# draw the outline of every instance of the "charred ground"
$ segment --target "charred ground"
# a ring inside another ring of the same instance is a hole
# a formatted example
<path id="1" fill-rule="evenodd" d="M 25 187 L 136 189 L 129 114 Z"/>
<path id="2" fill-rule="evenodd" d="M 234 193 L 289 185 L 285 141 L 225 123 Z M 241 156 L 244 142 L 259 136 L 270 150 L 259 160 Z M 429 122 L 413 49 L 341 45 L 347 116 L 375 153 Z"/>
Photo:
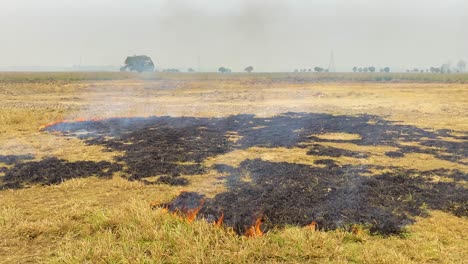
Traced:
<path id="1" fill-rule="evenodd" d="M 27 162 L 13 161 L 14 167 L 5 170 L 4 187 L 20 188 L 31 183 L 56 184 L 71 177 L 86 177 L 94 175 L 106 177 L 119 170 L 130 180 L 140 180 L 149 184 L 188 185 L 190 175 L 198 175 L 213 169 L 225 175 L 227 191 L 206 200 L 202 193 L 184 193 L 167 205 L 170 209 L 182 211 L 196 207 L 203 198 L 205 202 L 199 215 L 210 221 L 217 219 L 222 212 L 225 216 L 224 223 L 242 234 L 260 214 L 265 222 L 262 228 L 267 229 L 289 225 L 305 225 L 315 220 L 320 228 L 328 230 L 359 224 L 368 226 L 372 231 L 386 234 L 399 232 L 417 215 L 425 216 L 425 209 L 438 209 L 460 216 L 467 216 L 467 201 L 466 188 L 457 182 L 468 180 L 466 173 L 456 170 L 419 171 L 390 166 L 368 165 L 338 165 L 331 157 L 351 157 L 361 159 L 369 157 L 369 153 L 321 145 L 322 142 L 347 142 L 362 146 L 394 146 L 398 151 L 386 152 L 387 157 L 401 158 L 408 153 L 420 153 L 429 154 L 439 159 L 465 165 L 468 149 L 466 133 L 453 134 L 446 130 L 430 131 L 413 126 L 397 124 L 372 115 L 347 116 L 307 113 L 287 113 L 269 118 L 259 118 L 253 115 L 237 115 L 221 118 L 169 117 L 131 118 L 117 118 L 95 121 L 61 123 L 47 128 L 48 131 L 60 132 L 65 136 L 75 136 L 83 139 L 89 144 L 105 146 L 109 151 L 120 151 L 125 153 L 113 162 L 70 162 L 53 158 Z M 315 161 L 316 166 L 283 162 L 273 162 L 256 159 L 246 159 L 237 168 L 220 163 L 208 168 L 204 164 L 205 159 L 240 149 L 247 149 L 251 147 L 274 148 L 306 148 L 309 155 L 324 157 Z M 359 135 L 359 139 L 343 140 L 324 139 L 319 136 L 326 133 L 346 133 Z M 434 181 L 432 176 L 436 174 L 454 180 L 449 182 Z M 373 176 L 367 175 L 371 169 L 388 170 Z M 420 146 L 403 145 L 404 142 L 419 142 Z M 230 133 L 239 137 L 236 141 L 229 140 Z M 251 181 L 242 181 L 243 175 L 250 175 Z M 145 178 L 160 176 L 156 181 L 150 181 Z M 423 148 L 431 145 L 438 148 Z"/>

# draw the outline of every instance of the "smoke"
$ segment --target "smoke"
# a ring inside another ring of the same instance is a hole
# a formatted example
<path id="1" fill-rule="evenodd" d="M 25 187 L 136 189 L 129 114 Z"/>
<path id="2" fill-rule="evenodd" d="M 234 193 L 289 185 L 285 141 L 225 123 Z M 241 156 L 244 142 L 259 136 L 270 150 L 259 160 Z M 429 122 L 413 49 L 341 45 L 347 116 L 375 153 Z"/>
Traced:
<path id="1" fill-rule="evenodd" d="M 207 0 L 189 1 L 185 0 L 135 1 L 126 0 L 108 1 L 69 1 L 47 0 L 41 2 L 26 0 L 5 0 L 0 5 L 0 24 L 3 38 L 0 67 L 24 65 L 67 66 L 82 63 L 90 65 L 121 65 L 126 55 L 143 54 L 151 56 L 159 68 L 197 68 L 199 57 L 202 70 L 215 70 L 222 65 L 241 72 L 247 65 L 252 65 L 258 71 L 290 71 L 297 68 L 327 67 L 331 50 L 334 51 L 337 69 L 349 71 L 352 66 L 388 66 L 402 69 L 438 66 L 450 60 L 468 59 L 468 28 L 464 25 L 468 24 L 468 2 L 460 0 L 438 1 L 433 0 L 397 1 L 342 0 L 328 1 L 285 0 L 271 1 L 254 0 L 222 1 Z"/>

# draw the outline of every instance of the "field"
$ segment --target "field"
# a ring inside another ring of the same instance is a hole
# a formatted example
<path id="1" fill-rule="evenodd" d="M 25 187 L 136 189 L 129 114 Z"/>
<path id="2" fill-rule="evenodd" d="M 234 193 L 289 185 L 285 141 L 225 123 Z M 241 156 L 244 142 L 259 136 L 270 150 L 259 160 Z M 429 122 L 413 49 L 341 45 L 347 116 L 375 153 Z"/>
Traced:
<path id="1" fill-rule="evenodd" d="M 291 263 L 463 263 L 468 257 L 467 185 L 468 159 L 468 74 L 287 74 L 225 74 L 205 73 L 183 74 L 60 73 L 0 73 L 0 263 L 46 262 L 51 263 L 182 263 L 284 262 Z"/>

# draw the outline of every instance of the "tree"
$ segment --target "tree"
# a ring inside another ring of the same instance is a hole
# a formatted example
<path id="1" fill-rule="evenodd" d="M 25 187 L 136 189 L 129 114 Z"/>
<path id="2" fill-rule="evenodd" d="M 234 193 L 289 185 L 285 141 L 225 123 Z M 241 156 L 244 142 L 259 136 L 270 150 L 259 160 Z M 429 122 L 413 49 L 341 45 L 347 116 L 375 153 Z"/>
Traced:
<path id="1" fill-rule="evenodd" d="M 320 67 L 314 67 L 314 71 L 317 72 L 323 72 L 324 69 Z"/>
<path id="2" fill-rule="evenodd" d="M 134 55 L 136 56 L 130 56 L 126 58 L 125 62 L 125 66 L 121 67 L 119 71 L 124 71 L 128 70 L 132 71 L 136 71 L 140 73 L 143 72 L 153 72 L 155 68 L 154 64 L 150 57 L 149 57 L 145 55 L 138 55 L 140 56 Z"/>
<path id="3" fill-rule="evenodd" d="M 190 72 L 194 72 L 196 71 L 192 68 L 188 68 L 188 70 L 186 71 Z"/>
<path id="4" fill-rule="evenodd" d="M 180 72 L 180 70 L 175 68 L 166 68 L 168 69 L 163 69 L 162 72 L 169 72 L 173 73 L 176 72 Z"/>
<path id="5" fill-rule="evenodd" d="M 368 72 L 369 70 L 366 66 L 363 70 L 364 72 Z"/>
<path id="6" fill-rule="evenodd" d="M 244 71 L 248 72 L 249 73 L 250 73 L 255 69 L 251 66 L 249 66 L 245 68 Z"/>
<path id="7" fill-rule="evenodd" d="M 390 72 L 390 68 L 389 67 L 385 67 L 383 70 L 385 71 L 383 72 L 389 73 Z"/>
<path id="8" fill-rule="evenodd" d="M 368 66 L 369 71 L 373 73 L 374 71 L 375 73 L 376 69 L 374 66 L 370 66 L 369 68 Z"/>
<path id="9" fill-rule="evenodd" d="M 460 72 L 464 72 L 466 67 L 466 62 L 464 60 L 460 60 L 457 64 L 457 71 Z"/>
<path id="10" fill-rule="evenodd" d="M 357 72 L 358 68 L 358 67 L 355 66 L 352 68 L 353 72 Z"/>
<path id="11" fill-rule="evenodd" d="M 226 73 L 227 71 L 228 70 L 224 67 L 220 67 L 218 70 L 218 72 L 222 73 Z"/>
<path id="12" fill-rule="evenodd" d="M 358 72 L 363 72 L 363 68 L 359 67 L 358 70 Z"/>

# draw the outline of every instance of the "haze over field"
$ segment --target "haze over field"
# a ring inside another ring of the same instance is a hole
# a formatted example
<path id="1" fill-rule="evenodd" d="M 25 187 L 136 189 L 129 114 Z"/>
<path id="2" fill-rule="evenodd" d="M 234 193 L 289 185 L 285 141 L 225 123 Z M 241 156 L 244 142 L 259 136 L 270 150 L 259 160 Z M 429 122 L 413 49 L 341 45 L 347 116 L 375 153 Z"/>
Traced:
<path id="1" fill-rule="evenodd" d="M 187 0 L 111 0 L 86 1 L 70 0 L 1 0 L 0 5 L 0 30 L 1 34 L 0 57 L 0 70 L 15 70 L 25 66 L 44 67 L 69 67 L 73 65 L 122 65 L 125 55 L 146 54 L 153 58 L 158 68 L 200 67 L 204 71 L 215 70 L 220 66 L 226 66 L 240 72 L 246 65 L 253 65 L 257 71 L 290 71 L 296 68 L 327 67 L 331 50 L 334 52 L 337 70 L 348 71 L 354 66 L 389 66 L 393 69 L 404 69 L 412 67 L 425 68 L 450 62 L 454 64 L 460 59 L 468 60 L 468 2 L 464 0 L 437 1 L 433 0 L 394 1 L 374 0 L 265 1 L 255 0 L 222 1 L 208 0 L 191 1 Z"/>

